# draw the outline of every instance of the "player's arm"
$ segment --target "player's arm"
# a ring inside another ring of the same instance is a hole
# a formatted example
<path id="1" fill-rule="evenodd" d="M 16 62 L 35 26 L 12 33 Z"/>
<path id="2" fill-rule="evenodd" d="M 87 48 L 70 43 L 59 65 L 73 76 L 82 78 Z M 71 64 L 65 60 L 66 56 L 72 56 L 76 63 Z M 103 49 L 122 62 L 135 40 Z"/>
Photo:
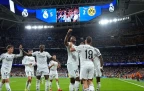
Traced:
<path id="1" fill-rule="evenodd" d="M 53 66 L 55 65 L 53 64 L 51 60 L 49 64 L 49 69 Z"/>
<path id="2" fill-rule="evenodd" d="M 34 62 L 32 62 L 32 66 L 35 66 L 36 64 L 35 58 L 33 57 Z"/>
<path id="3" fill-rule="evenodd" d="M 0 57 L 0 61 L 4 59 L 3 54 L 1 54 Z"/>
<path id="4" fill-rule="evenodd" d="M 72 30 L 73 29 L 69 29 L 65 37 L 64 42 L 65 46 L 66 46 L 70 45 L 68 44 L 68 40 L 71 34 Z"/>
<path id="5" fill-rule="evenodd" d="M 29 56 L 33 56 L 33 55 L 28 53 L 22 49 L 23 54 Z"/>
<path id="6" fill-rule="evenodd" d="M 70 45 L 70 50 L 71 52 L 78 51 L 78 53 L 81 49 L 81 45 L 72 47 L 72 45 Z"/>
<path id="7" fill-rule="evenodd" d="M 22 45 L 20 45 L 19 48 L 20 53 L 19 54 L 15 54 L 15 58 L 22 57 L 23 55 L 22 49 Z"/>
<path id="8" fill-rule="evenodd" d="M 47 51 L 46 56 L 51 60 L 57 61 L 55 60 L 57 59 L 53 56 L 51 56 Z"/>
<path id="9" fill-rule="evenodd" d="M 103 64 L 104 66 L 102 55 L 99 56 L 101 67 L 102 70 L 103 68 Z"/>

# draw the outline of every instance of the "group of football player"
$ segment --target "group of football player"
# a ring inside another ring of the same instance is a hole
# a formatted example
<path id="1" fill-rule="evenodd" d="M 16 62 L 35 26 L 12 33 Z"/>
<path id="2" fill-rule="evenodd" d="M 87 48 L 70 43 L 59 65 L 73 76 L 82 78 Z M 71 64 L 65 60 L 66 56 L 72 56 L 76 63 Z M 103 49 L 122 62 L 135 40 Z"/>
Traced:
<path id="1" fill-rule="evenodd" d="M 83 91 L 95 91 L 93 80 L 94 76 L 96 77 L 97 81 L 97 85 L 96 90 L 99 91 L 100 91 L 101 84 L 100 83 L 100 77 L 102 76 L 103 66 L 103 61 L 102 56 L 99 50 L 99 49 L 96 48 L 92 46 L 92 37 L 88 36 L 88 38 L 87 36 L 85 42 L 83 42 L 78 46 L 75 45 L 76 41 L 76 38 L 70 34 L 72 34 L 72 29 L 69 29 L 65 37 L 64 42 L 65 45 L 67 49 L 68 54 L 67 67 L 68 72 L 70 79 L 69 91 L 79 91 L 79 89 L 80 83 L 81 83 L 83 87 Z M 11 91 L 11 86 L 10 88 L 9 81 L 10 73 L 12 68 L 12 64 L 15 57 L 16 58 L 23 57 L 22 64 L 25 65 L 25 72 L 28 79 L 26 82 L 25 91 L 30 91 L 31 81 L 32 83 L 32 77 L 34 77 L 34 66 L 37 65 L 36 76 L 36 91 L 40 91 L 40 82 L 41 76 L 44 76 L 45 80 L 45 91 L 52 91 L 52 80 L 55 79 L 56 79 L 56 83 L 58 90 L 58 91 L 62 91 L 59 84 L 57 68 L 61 67 L 60 66 L 60 62 L 56 59 L 56 55 L 51 56 L 48 52 L 45 51 L 45 47 L 44 45 L 40 45 L 39 47 L 39 51 L 32 52 L 34 51 L 31 49 L 28 50 L 28 52 L 24 51 L 24 50 L 21 44 L 19 47 L 20 53 L 18 54 L 13 54 L 14 50 L 14 46 L 10 45 L 6 46 L 7 52 L 0 55 L 0 61 L 2 60 L 1 72 L 1 76 L 2 80 L 0 83 L 0 91 L 1 91 L 3 85 L 5 84 L 6 89 L 7 91 Z M 48 66 L 47 59 L 48 58 L 51 60 Z M 35 62 L 35 58 L 36 56 L 36 60 Z M 49 78 L 50 80 L 50 81 L 48 80 Z"/>

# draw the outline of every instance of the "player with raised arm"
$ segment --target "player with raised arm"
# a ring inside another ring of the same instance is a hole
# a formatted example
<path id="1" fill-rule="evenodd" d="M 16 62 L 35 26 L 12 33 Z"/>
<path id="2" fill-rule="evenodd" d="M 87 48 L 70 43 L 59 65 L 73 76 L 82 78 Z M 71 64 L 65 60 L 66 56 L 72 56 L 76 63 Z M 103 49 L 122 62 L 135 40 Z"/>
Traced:
<path id="1" fill-rule="evenodd" d="M 98 91 L 100 91 L 101 83 L 100 84 L 100 79 L 102 75 L 103 69 L 103 59 L 101 54 L 98 48 L 95 48 L 95 50 L 97 53 L 97 54 L 93 59 L 94 64 L 95 68 L 95 74 L 94 72 L 96 79 L 97 86 L 96 89 Z"/>
<path id="2" fill-rule="evenodd" d="M 42 74 L 44 75 L 45 79 L 45 91 L 49 91 L 49 84 L 48 80 L 49 76 L 49 72 L 47 58 L 49 58 L 51 60 L 57 60 L 55 58 L 51 56 L 48 52 L 44 51 L 45 50 L 45 46 L 44 45 L 40 45 L 39 47 L 39 51 L 34 52 L 30 54 L 24 51 L 23 51 L 26 55 L 31 56 L 35 56 L 36 57 L 37 65 L 36 78 L 37 78 L 36 83 L 36 91 L 40 91 L 40 81 Z"/>
<path id="3" fill-rule="evenodd" d="M 31 81 L 32 81 L 32 77 L 34 77 L 34 66 L 36 65 L 35 58 L 31 56 L 24 56 L 23 61 L 22 59 L 22 64 L 25 65 L 25 71 L 27 78 L 28 76 L 28 81 L 27 79 L 26 84 L 25 91 L 30 91 Z M 32 48 L 31 50 L 30 48 L 28 51 L 29 54 L 32 54 L 33 52 Z"/>
<path id="4" fill-rule="evenodd" d="M 79 51 L 80 59 L 80 65 L 81 63 L 80 72 L 80 79 L 82 79 L 84 87 L 84 91 L 94 91 L 94 87 L 92 79 L 93 79 L 94 75 L 94 64 L 92 60 L 96 55 L 97 57 L 98 52 L 97 54 L 97 51 L 95 51 L 95 48 L 91 46 L 92 42 L 92 38 L 89 36 L 88 36 L 85 41 L 85 45 L 80 45 L 76 47 L 70 49 L 71 52 L 75 51 Z"/>
<path id="5" fill-rule="evenodd" d="M 61 67 L 60 66 L 60 63 L 59 65 L 58 61 L 51 60 L 49 63 L 49 67 L 50 71 L 49 76 L 50 82 L 49 87 L 50 85 L 50 91 L 52 91 L 52 87 L 51 89 L 53 79 L 55 78 L 56 79 L 56 83 L 58 90 L 59 91 L 63 91 L 60 89 L 58 75 L 57 68 Z M 52 56 L 56 59 L 56 55 Z"/>
<path id="6" fill-rule="evenodd" d="M 75 91 L 79 91 L 79 85 L 80 83 L 79 76 L 78 63 L 77 65 L 78 61 L 78 52 L 70 52 L 70 48 L 75 46 L 76 38 L 73 36 L 70 37 L 72 31 L 72 29 L 69 29 L 65 37 L 64 42 L 65 45 L 67 49 L 68 54 L 67 67 L 68 73 L 70 76 L 70 80 L 69 91 L 74 91 L 75 88 Z M 70 42 L 68 42 L 69 38 L 70 38 Z"/>
<path id="7" fill-rule="evenodd" d="M 14 46 L 10 45 L 9 44 L 6 48 L 7 50 L 8 51 L 0 56 L 0 62 L 2 60 L 1 72 L 2 78 L 2 82 L 0 82 L 0 91 L 1 91 L 3 85 L 4 83 L 7 91 L 11 91 L 11 89 L 9 83 L 9 78 L 12 67 L 12 65 L 14 58 L 18 58 L 23 56 L 22 49 L 22 45 L 19 46 L 20 53 L 18 54 L 13 54 L 14 48 Z"/>

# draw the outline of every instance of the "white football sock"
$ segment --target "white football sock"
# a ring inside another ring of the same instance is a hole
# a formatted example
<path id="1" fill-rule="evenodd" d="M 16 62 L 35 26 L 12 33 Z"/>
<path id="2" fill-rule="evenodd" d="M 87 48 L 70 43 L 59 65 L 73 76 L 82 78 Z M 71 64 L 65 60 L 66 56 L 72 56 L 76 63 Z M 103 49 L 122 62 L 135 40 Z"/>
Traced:
<path id="1" fill-rule="evenodd" d="M 69 91 L 74 91 L 74 84 L 72 84 L 70 83 L 69 87 Z"/>
<path id="2" fill-rule="evenodd" d="M 1 91 L 3 84 L 4 83 L 0 82 L 0 91 Z"/>
<path id="3" fill-rule="evenodd" d="M 100 90 L 101 85 L 100 81 L 99 83 L 98 81 L 97 88 L 99 88 Z"/>
<path id="4" fill-rule="evenodd" d="M 30 90 L 31 83 L 29 83 L 27 89 Z"/>
<path id="5" fill-rule="evenodd" d="M 59 82 L 56 82 L 57 88 L 60 89 Z"/>
<path id="6" fill-rule="evenodd" d="M 48 80 L 45 80 L 45 91 L 48 91 L 49 89 L 49 87 Z"/>
<path id="7" fill-rule="evenodd" d="M 79 86 L 80 82 L 79 81 L 75 81 L 75 91 L 79 91 Z"/>
<path id="8" fill-rule="evenodd" d="M 49 84 L 50 90 L 52 86 L 52 82 L 50 80 Z"/>
<path id="9" fill-rule="evenodd" d="M 89 90 L 91 91 L 95 91 L 93 83 L 92 82 L 89 86 Z"/>
<path id="10" fill-rule="evenodd" d="M 40 91 L 40 80 L 37 79 L 36 82 L 36 91 Z"/>
<path id="11" fill-rule="evenodd" d="M 84 89 L 84 91 L 90 91 L 88 87 L 87 89 Z"/>
<path id="12" fill-rule="evenodd" d="M 5 88 L 6 86 L 7 91 L 11 91 L 11 89 L 9 83 L 5 83 Z"/>

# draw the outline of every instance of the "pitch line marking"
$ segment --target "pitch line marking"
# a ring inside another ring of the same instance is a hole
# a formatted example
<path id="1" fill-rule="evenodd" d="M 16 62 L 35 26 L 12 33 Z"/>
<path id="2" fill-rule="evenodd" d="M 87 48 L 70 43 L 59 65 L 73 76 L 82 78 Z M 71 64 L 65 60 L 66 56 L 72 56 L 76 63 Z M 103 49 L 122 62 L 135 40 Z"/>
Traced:
<path id="1" fill-rule="evenodd" d="M 144 88 L 144 86 L 140 85 L 127 81 L 119 79 L 118 80 L 131 84 Z"/>

